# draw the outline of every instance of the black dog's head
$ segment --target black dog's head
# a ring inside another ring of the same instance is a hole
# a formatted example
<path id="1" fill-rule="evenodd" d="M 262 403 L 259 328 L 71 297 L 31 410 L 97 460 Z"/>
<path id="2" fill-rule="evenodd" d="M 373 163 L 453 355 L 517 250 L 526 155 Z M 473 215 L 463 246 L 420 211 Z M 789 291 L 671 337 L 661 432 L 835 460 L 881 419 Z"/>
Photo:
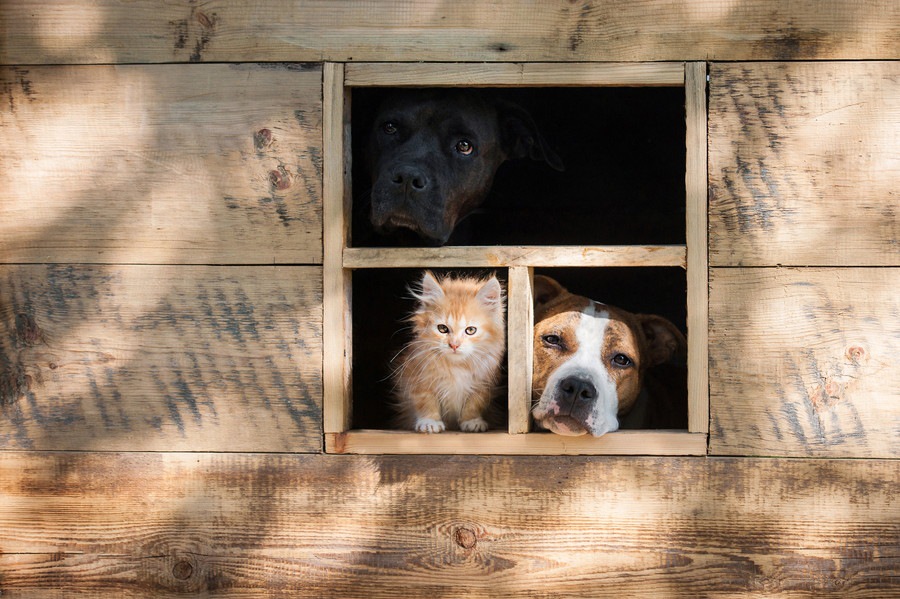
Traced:
<path id="1" fill-rule="evenodd" d="M 442 245 L 447 242 L 457 223 L 486 199 L 498 167 L 507 159 L 522 158 L 545 161 L 554 168 L 562 170 L 561 160 L 545 143 L 529 114 L 518 105 L 490 98 L 475 90 L 453 89 L 409 89 L 397 91 L 385 99 L 376 114 L 369 144 L 369 164 L 372 180 L 370 221 L 379 233 L 388 233 L 397 229 L 409 229 L 431 244 Z"/>

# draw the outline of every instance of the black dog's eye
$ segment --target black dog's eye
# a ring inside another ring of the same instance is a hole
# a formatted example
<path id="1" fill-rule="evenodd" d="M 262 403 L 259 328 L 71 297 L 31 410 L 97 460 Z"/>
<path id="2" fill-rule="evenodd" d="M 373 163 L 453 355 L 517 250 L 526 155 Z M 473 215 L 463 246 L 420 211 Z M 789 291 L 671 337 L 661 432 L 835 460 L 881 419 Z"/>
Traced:
<path id="1" fill-rule="evenodd" d="M 617 366 L 623 368 L 631 366 L 633 363 L 630 358 L 623 354 L 619 353 L 612 358 L 612 362 Z"/>
<path id="2" fill-rule="evenodd" d="M 397 133 L 398 129 L 397 125 L 393 122 L 389 121 L 382 124 L 382 130 L 385 134 L 392 135 Z"/>
<path id="3" fill-rule="evenodd" d="M 458 141 L 455 147 L 458 152 L 463 155 L 469 155 L 473 153 L 474 149 L 474 146 L 469 140 L 463 139 Z"/>
<path id="4" fill-rule="evenodd" d="M 561 347 L 562 343 L 561 339 L 558 335 L 552 334 L 544 335 L 541 338 L 545 345 L 556 347 Z"/>

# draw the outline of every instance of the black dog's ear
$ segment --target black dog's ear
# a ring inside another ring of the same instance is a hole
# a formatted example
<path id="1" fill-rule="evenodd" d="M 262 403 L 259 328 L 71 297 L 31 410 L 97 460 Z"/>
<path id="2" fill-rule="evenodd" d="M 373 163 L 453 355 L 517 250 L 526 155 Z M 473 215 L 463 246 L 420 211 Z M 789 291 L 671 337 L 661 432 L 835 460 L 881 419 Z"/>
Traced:
<path id="1" fill-rule="evenodd" d="M 529 158 L 536 161 L 544 161 L 554 169 L 558 171 L 564 171 L 565 167 L 561 159 L 543 138 L 530 114 L 522 107 L 514 103 L 503 100 L 496 101 L 503 147 L 510 158 Z"/>
<path id="2" fill-rule="evenodd" d="M 555 280 L 549 277 L 541 275 L 535 275 L 533 281 L 533 297 L 535 314 L 554 299 L 566 292 L 566 289 Z"/>

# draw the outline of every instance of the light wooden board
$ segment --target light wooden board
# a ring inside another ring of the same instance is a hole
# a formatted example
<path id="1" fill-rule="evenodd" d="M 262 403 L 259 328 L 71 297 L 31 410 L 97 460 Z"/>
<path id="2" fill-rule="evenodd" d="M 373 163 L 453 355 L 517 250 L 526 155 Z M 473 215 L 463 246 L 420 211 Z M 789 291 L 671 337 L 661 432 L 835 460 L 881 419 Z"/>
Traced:
<path id="1" fill-rule="evenodd" d="M 30 67 L 0 69 L 0 83 L 5 99 L 0 105 L 0 133 L 4 140 L 0 161 L 0 241 L 0 262 L 258 264 L 287 263 L 321 263 L 322 110 L 321 105 L 321 66 L 273 65 L 201 65 Z"/>
<path id="2" fill-rule="evenodd" d="M 461 0 L 452 2 L 425 0 L 413 4 L 397 0 L 374 3 L 362 0 L 263 0 L 251 3 L 217 0 L 201 3 L 160 3 L 154 0 L 139 0 L 131 2 L 74 0 L 49 3 L 36 0 L 19 0 L 0 3 L 0 22 L 9 24 L 0 29 L 0 59 L 4 64 L 117 63 L 224 61 L 463 61 L 605 61 L 863 59 L 900 58 L 900 7 L 895 0 L 788 2 L 781 0 L 750 0 L 735 2 L 648 0 L 624 3 L 614 0 L 597 0 L 583 3 Z"/>
<path id="3" fill-rule="evenodd" d="M 459 432 L 452 432 L 430 435 L 400 431 L 357 430 L 334 434 L 326 434 L 326 452 L 354 454 L 412 454 L 429 455 L 433 454 L 468 455 L 654 455 L 658 456 L 707 455 L 707 436 L 703 433 L 690 433 L 682 431 L 619 431 L 596 438 L 590 436 L 568 437 L 546 432 L 527 433 L 527 427 L 522 427 L 521 412 L 519 420 L 510 419 L 510 432 L 488 432 L 476 434 Z"/>
<path id="4" fill-rule="evenodd" d="M 349 242 L 351 189 L 349 179 L 352 170 L 349 137 L 350 101 L 344 94 L 343 65 L 329 63 L 324 66 L 324 146 L 325 154 L 323 258 L 323 276 L 324 280 L 323 309 L 324 327 L 323 343 L 324 431 L 329 432 L 341 432 L 349 429 L 351 424 L 352 304 L 352 282 L 351 271 L 343 269 L 342 252 Z"/>
<path id="5" fill-rule="evenodd" d="M 841 457 L 900 457 L 900 268 L 790 269 L 711 269 L 710 324 L 711 452 L 715 454 Z"/>
<path id="6" fill-rule="evenodd" d="M 373 599 L 402 597 L 553 598 L 841 597 L 888 598 L 900 593 L 898 539 L 900 535 L 900 469 L 895 461 L 846 461 L 666 458 L 488 458 L 154 454 L 40 454 L 0 453 L 0 587 L 6 596 L 48 599 L 95 596 L 138 597 L 183 596 Z"/>
<path id="7" fill-rule="evenodd" d="M 709 137 L 710 217 L 710 259 L 713 266 L 746 265 L 900 265 L 897 243 L 900 238 L 900 62 L 713 64 L 711 68 Z"/>
<path id="8" fill-rule="evenodd" d="M 708 433 L 709 421 L 708 337 L 708 233 L 707 134 L 706 85 L 707 65 L 701 61 L 686 64 L 685 83 L 686 111 L 686 218 L 687 264 L 688 394 L 688 431 Z"/>
<path id="9" fill-rule="evenodd" d="M 684 82 L 684 64 L 679 62 L 656 62 L 652 63 L 579 63 L 575 64 L 557 63 L 464 63 L 440 65 L 416 63 L 347 63 L 346 82 L 348 86 L 479 86 L 501 87 L 542 86 L 682 86 Z"/>
<path id="10" fill-rule="evenodd" d="M 620 266 L 625 267 L 664 266 L 686 267 L 686 246 L 676 245 L 656 246 L 480 246 L 425 248 L 345 248 L 343 256 L 344 267 L 349 268 L 495 267 L 517 266 L 548 267 L 579 266 L 588 267 Z"/>
<path id="11" fill-rule="evenodd" d="M 322 447 L 321 402 L 321 267 L 36 266 L 0 266 L 0 449 L 71 450 L 320 451 Z"/>
<path id="12" fill-rule="evenodd" d="M 513 267 L 508 270 L 507 315 L 508 341 L 507 345 L 508 403 L 508 433 L 513 434 L 527 433 L 530 428 L 530 414 L 532 398 L 534 304 L 533 293 L 533 269 L 526 267 Z"/>

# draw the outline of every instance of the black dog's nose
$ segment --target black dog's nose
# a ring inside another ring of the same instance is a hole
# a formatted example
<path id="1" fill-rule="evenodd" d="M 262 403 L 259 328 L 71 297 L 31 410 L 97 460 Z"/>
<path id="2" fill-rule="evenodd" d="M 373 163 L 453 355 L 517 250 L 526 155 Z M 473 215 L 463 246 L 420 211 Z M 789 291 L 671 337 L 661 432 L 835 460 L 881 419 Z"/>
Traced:
<path id="1" fill-rule="evenodd" d="M 397 169 L 392 175 L 391 181 L 396 185 L 403 187 L 407 191 L 411 191 L 420 192 L 425 190 L 429 186 L 429 181 L 426 175 L 417 169 L 408 168 L 406 169 Z"/>
<path id="2" fill-rule="evenodd" d="M 596 398 L 597 394 L 596 388 L 590 380 L 584 378 L 573 376 L 562 379 L 559 384 L 560 398 L 564 403 L 573 407 L 573 408 L 579 404 L 590 403 Z"/>

